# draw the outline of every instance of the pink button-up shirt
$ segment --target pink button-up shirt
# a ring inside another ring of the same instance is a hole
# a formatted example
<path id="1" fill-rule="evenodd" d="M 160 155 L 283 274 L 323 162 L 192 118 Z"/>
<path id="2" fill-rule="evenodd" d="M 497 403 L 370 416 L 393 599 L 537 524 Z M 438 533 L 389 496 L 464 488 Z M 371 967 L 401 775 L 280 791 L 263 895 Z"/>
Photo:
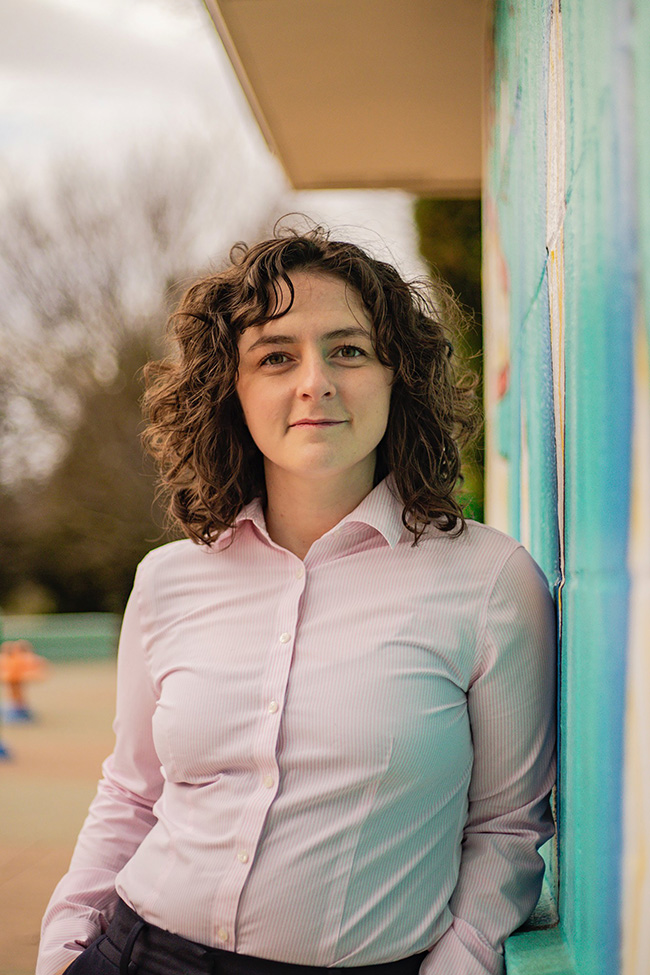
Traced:
<path id="1" fill-rule="evenodd" d="M 119 649 L 116 742 L 77 844 L 69 872 L 57 886 L 45 915 L 37 975 L 53 974 L 102 931 L 119 895 L 148 921 L 195 941 L 251 955 L 318 966 L 355 966 L 389 961 L 430 948 L 420 975 L 495 975 L 503 971 L 502 940 L 530 914 L 539 892 L 544 864 L 535 849 L 553 833 L 548 801 L 554 775 L 555 622 L 553 606 L 543 574 L 519 543 L 493 529 L 470 521 L 459 539 L 431 528 L 416 547 L 401 522 L 401 506 L 384 481 L 350 514 L 313 544 L 303 561 L 270 540 L 259 501 L 240 514 L 237 528 L 209 548 L 181 540 L 153 550 L 141 563 L 125 615 Z"/>

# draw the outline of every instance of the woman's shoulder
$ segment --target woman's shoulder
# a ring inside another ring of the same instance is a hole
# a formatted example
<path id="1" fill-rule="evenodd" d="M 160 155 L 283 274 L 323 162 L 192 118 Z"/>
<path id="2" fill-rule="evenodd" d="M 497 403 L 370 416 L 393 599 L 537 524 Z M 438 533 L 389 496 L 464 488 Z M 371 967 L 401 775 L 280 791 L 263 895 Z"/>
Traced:
<path id="1" fill-rule="evenodd" d="M 213 552 L 213 547 L 193 542 L 189 538 L 166 543 L 156 547 L 146 554 L 137 567 L 134 585 L 134 589 L 141 612 L 159 621 L 167 611 L 179 611 L 179 607 L 191 606 L 204 595 L 213 591 L 214 587 L 227 571 L 227 564 L 221 567 L 221 575 L 215 572 L 219 561 L 209 557 Z"/>
<path id="2" fill-rule="evenodd" d="M 184 570 L 200 572 L 202 566 L 207 567 L 208 561 L 205 557 L 213 554 L 215 550 L 223 547 L 224 537 L 222 536 L 215 545 L 199 544 L 187 538 L 165 543 L 149 551 L 143 558 L 137 568 L 136 579 L 161 579 L 169 574 L 176 575 Z"/>
<path id="3" fill-rule="evenodd" d="M 501 558 L 507 559 L 515 550 L 522 548 L 521 542 L 497 528 L 466 518 L 463 530 L 459 533 L 453 531 L 445 532 L 436 528 L 426 531 L 418 545 L 422 544 L 431 551 L 439 550 L 441 545 L 444 547 L 446 555 L 451 558 L 456 557 L 462 559 L 470 558 L 474 559 L 483 556 L 490 559 Z"/>
<path id="4" fill-rule="evenodd" d="M 478 543 L 489 544 L 501 547 L 505 547 L 512 550 L 522 544 L 519 541 L 505 532 L 491 525 L 470 519 L 466 519 L 465 523 L 468 536 Z"/>
<path id="5" fill-rule="evenodd" d="M 473 586 L 483 587 L 489 593 L 500 578 L 505 580 L 512 575 L 521 577 L 521 583 L 548 586 L 546 577 L 539 565 L 523 545 L 517 539 L 494 527 L 468 519 L 462 532 L 458 534 L 436 530 L 426 532 L 415 548 L 421 550 L 421 557 L 426 564 L 430 565 L 433 572 L 465 580 Z"/>
<path id="6" fill-rule="evenodd" d="M 194 551 L 200 547 L 189 539 L 181 539 L 165 543 L 150 550 L 143 558 L 138 566 L 138 573 L 153 571 L 159 567 L 170 564 L 176 564 L 186 560 L 194 555 Z"/>
<path id="7" fill-rule="evenodd" d="M 540 595 L 545 602 L 550 598 L 550 584 L 547 575 L 533 556 L 521 542 L 505 533 L 491 526 L 467 521 L 468 529 L 473 538 L 476 550 L 482 552 L 484 564 L 491 565 L 490 577 L 493 594 L 498 590 L 506 595 L 506 600 L 516 594 L 532 594 L 536 598 Z"/>

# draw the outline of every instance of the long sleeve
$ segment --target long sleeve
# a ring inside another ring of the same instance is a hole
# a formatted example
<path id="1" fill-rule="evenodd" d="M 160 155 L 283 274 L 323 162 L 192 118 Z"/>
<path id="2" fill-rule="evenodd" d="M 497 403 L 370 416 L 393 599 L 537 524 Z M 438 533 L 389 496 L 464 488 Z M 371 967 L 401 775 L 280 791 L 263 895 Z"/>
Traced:
<path id="1" fill-rule="evenodd" d="M 51 975 L 70 963 L 80 951 L 105 930 L 116 905 L 115 877 L 136 850 L 156 821 L 152 809 L 162 789 L 160 766 L 152 741 L 151 721 L 155 703 L 151 680 L 147 671 L 137 583 L 125 611 L 119 644 L 116 716 L 114 726 L 116 738 L 115 750 L 103 765 L 103 775 L 76 844 L 69 870 L 56 887 L 44 916 L 36 975 Z"/>
<path id="2" fill-rule="evenodd" d="M 474 752 L 474 762 L 469 793 L 469 809 L 463 837 L 459 879 L 450 902 L 454 922 L 427 956 L 420 971 L 424 975 L 500 975 L 504 971 L 502 941 L 530 915 L 539 895 L 545 866 L 537 850 L 554 832 L 548 798 L 554 779 L 556 652 L 555 614 L 545 578 L 524 548 L 517 548 L 509 557 L 494 584 L 486 608 L 479 664 L 467 697 Z"/>

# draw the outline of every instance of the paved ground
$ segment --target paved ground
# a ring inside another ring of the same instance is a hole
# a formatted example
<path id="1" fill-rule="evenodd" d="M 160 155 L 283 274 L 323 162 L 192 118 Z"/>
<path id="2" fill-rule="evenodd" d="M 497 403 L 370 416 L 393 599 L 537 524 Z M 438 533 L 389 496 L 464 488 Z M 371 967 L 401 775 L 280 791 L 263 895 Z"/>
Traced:
<path id="1" fill-rule="evenodd" d="M 11 751 L 12 761 L 0 761 L 0 975 L 33 975 L 42 914 L 54 887 L 67 868 L 75 839 L 95 790 L 102 760 L 112 749 L 113 738 L 111 728 L 114 703 L 115 664 L 111 661 L 65 663 L 53 665 L 52 674 L 46 682 L 30 688 L 29 700 L 38 716 L 38 723 L 31 725 L 6 725 L 2 730 L 2 740 Z"/>

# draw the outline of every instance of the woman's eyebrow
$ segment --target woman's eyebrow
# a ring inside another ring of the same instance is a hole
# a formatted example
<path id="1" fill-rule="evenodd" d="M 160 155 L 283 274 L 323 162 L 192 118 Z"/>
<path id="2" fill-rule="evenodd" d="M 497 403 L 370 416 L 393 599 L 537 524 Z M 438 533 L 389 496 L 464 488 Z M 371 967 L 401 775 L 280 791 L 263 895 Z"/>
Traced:
<path id="1" fill-rule="evenodd" d="M 259 337 L 246 351 L 250 352 L 261 346 L 271 346 L 295 344 L 299 341 L 295 335 L 287 335 L 267 334 Z M 333 330 L 324 334 L 321 339 L 328 340 L 332 340 L 342 338 L 362 337 L 370 340 L 370 335 L 368 331 L 359 326 L 351 326 Z"/>

